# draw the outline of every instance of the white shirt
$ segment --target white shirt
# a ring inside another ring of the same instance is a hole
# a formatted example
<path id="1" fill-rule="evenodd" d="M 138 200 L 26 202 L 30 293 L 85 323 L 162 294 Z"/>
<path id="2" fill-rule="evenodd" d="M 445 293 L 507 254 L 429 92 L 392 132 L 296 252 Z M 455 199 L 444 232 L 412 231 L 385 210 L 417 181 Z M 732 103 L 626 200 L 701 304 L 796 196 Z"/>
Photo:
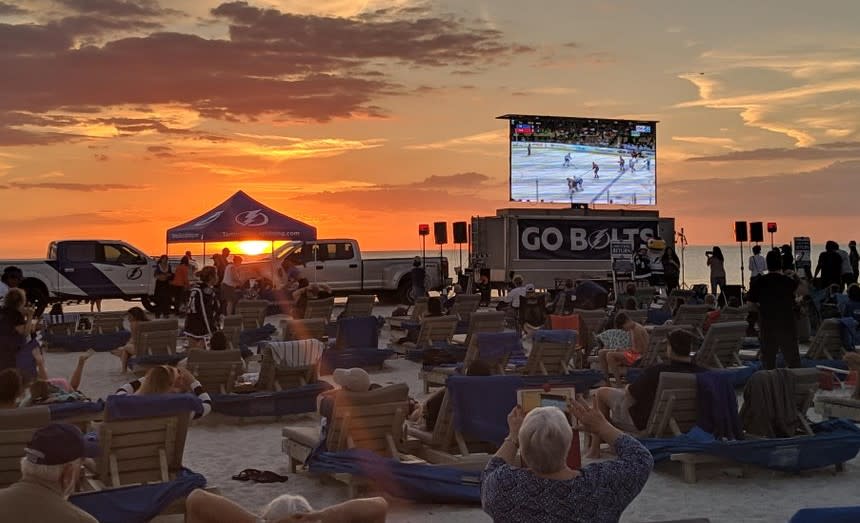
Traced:
<path id="1" fill-rule="evenodd" d="M 229 286 L 234 287 L 240 287 L 242 283 L 240 273 L 240 269 L 236 265 L 231 263 L 225 269 L 224 275 L 222 283 Z"/>
<path id="2" fill-rule="evenodd" d="M 521 286 L 513 289 L 505 296 L 504 301 L 509 303 L 515 308 L 519 308 L 520 304 L 520 297 L 527 295 L 527 290 L 526 286 Z"/>
<path id="3" fill-rule="evenodd" d="M 751 277 L 755 277 L 761 275 L 765 273 L 767 267 L 765 258 L 761 254 L 750 256 L 749 261 L 749 269 L 751 272 Z"/>
<path id="4" fill-rule="evenodd" d="M 4 299 L 7 294 L 8 294 L 9 290 L 9 288 L 4 282 L 0 281 L 0 300 Z"/>

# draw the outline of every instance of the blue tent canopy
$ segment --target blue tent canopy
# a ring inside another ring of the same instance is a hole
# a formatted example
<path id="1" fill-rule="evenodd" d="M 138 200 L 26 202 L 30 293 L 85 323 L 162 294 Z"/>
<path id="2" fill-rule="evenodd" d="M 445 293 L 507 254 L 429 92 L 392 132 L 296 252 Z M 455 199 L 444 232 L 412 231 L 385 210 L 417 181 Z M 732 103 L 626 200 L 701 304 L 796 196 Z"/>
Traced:
<path id="1" fill-rule="evenodd" d="M 255 200 L 242 191 L 238 191 L 226 201 L 202 215 L 181 225 L 172 228 L 167 231 L 167 243 L 220 242 L 251 240 L 282 241 L 311 241 L 316 239 L 316 228 L 282 214 Z"/>

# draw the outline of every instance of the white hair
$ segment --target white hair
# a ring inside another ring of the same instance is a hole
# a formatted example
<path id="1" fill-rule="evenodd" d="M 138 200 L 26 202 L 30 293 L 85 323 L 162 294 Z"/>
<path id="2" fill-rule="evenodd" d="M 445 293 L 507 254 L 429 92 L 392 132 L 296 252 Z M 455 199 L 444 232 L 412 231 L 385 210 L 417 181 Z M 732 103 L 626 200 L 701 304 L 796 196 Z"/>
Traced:
<path id="1" fill-rule="evenodd" d="M 30 461 L 27 457 L 23 457 L 20 463 L 21 471 L 23 477 L 37 479 L 42 481 L 56 483 L 60 480 L 63 470 L 67 464 L 51 465 L 36 464 Z"/>
<path id="2" fill-rule="evenodd" d="M 264 520 L 275 520 L 284 519 L 298 513 L 309 513 L 313 511 L 312 507 L 304 497 L 296 495 L 285 494 L 276 498 L 269 503 L 264 510 L 262 515 Z"/>
<path id="3" fill-rule="evenodd" d="M 571 444 L 573 434 L 570 424 L 562 411 L 556 407 L 542 407 L 531 410 L 524 420 L 518 435 L 522 457 L 528 466 L 537 473 L 549 474 L 557 472 L 565 466 L 566 457 Z"/>

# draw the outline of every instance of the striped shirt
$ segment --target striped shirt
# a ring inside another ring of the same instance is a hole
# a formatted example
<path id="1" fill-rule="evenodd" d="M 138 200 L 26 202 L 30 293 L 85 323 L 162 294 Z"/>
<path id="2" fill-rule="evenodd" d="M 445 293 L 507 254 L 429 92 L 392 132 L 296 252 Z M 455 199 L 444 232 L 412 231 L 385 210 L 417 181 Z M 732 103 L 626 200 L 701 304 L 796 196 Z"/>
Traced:
<path id="1" fill-rule="evenodd" d="M 195 380 L 190 387 L 192 391 L 201 401 L 203 405 L 203 411 L 199 414 L 195 414 L 194 418 L 197 419 L 206 416 L 212 409 L 212 401 L 210 396 L 201 385 L 199 381 Z M 116 392 L 117 395 L 130 395 L 134 394 L 139 390 L 145 379 L 146 378 L 140 378 L 124 385 L 119 388 Z"/>

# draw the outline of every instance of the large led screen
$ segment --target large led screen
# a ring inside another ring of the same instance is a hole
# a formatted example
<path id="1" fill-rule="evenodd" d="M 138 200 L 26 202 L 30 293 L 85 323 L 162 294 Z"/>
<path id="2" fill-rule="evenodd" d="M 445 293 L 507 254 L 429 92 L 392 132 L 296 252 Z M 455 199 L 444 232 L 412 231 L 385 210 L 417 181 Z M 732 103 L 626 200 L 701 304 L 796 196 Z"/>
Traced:
<path id="1" fill-rule="evenodd" d="M 510 195 L 511 201 L 524 202 L 626 205 L 656 205 L 656 122 L 623 120 L 561 117 L 508 115 L 510 126 Z"/>

